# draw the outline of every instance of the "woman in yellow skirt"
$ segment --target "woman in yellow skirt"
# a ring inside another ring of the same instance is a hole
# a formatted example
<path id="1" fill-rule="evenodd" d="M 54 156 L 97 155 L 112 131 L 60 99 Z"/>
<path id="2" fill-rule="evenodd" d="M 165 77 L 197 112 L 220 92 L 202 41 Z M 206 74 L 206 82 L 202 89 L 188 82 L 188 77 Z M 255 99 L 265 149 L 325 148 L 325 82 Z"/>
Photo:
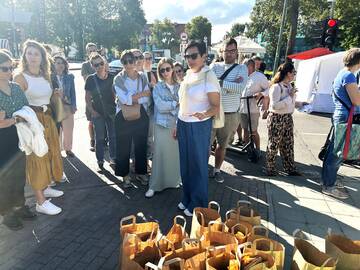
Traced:
<path id="1" fill-rule="evenodd" d="M 19 73 L 15 75 L 14 79 L 20 86 L 25 93 L 30 106 L 36 113 L 38 119 L 44 127 L 44 134 L 49 150 L 47 154 L 42 157 L 38 157 L 33 153 L 26 157 L 26 177 L 34 192 L 37 200 L 36 209 L 37 212 L 49 215 L 57 215 L 63 210 L 46 199 L 63 196 L 63 191 L 52 189 L 49 185 L 52 180 L 59 182 L 62 178 L 63 174 L 63 165 L 61 156 L 57 129 L 54 121 L 52 118 L 52 112 L 49 105 L 52 94 L 62 95 L 56 88 L 53 92 L 51 85 L 50 72 L 50 63 L 45 48 L 38 42 L 31 40 L 27 40 L 24 45 Z"/>

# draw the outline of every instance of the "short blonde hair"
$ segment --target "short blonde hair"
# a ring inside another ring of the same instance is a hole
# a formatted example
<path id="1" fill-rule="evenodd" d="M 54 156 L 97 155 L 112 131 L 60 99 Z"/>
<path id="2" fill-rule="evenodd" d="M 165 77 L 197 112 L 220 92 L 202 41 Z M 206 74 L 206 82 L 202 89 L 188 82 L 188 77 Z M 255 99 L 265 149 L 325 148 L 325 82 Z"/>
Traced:
<path id="1" fill-rule="evenodd" d="M 360 63 L 360 48 L 352 48 L 347 51 L 346 52 L 343 59 L 343 62 L 346 67 L 351 67 Z"/>

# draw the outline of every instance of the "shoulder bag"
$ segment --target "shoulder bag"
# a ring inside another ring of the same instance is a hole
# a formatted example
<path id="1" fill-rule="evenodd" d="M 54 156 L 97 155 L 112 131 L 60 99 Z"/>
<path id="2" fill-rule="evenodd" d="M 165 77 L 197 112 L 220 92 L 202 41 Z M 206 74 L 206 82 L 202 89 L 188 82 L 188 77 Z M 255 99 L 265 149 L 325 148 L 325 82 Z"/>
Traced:
<path id="1" fill-rule="evenodd" d="M 141 116 L 141 111 L 140 113 L 141 105 L 142 104 L 135 104 L 131 105 L 121 104 L 121 111 L 123 116 L 126 121 L 133 121 L 139 119 Z M 139 76 L 137 80 L 137 88 L 136 93 L 140 92 L 139 91 L 140 75 Z"/>

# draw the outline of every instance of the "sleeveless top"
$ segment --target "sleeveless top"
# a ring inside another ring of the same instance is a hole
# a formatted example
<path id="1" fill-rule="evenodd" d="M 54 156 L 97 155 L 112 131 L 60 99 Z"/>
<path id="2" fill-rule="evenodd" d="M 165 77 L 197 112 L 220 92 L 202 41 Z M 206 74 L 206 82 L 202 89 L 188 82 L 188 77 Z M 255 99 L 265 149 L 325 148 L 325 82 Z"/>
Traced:
<path id="1" fill-rule="evenodd" d="M 42 77 L 36 77 L 23 73 L 22 73 L 24 76 L 26 80 L 28 87 L 25 93 L 26 96 L 30 105 L 37 106 L 47 105 L 50 104 L 50 99 L 52 95 L 52 89 L 49 82 L 44 78 Z"/>

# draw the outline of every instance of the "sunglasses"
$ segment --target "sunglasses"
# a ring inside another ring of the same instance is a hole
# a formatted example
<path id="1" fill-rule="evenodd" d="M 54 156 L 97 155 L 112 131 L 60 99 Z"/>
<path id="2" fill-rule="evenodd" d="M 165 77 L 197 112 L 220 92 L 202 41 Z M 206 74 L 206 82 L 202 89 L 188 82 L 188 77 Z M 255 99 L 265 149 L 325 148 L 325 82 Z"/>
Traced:
<path id="1" fill-rule="evenodd" d="M 135 60 L 133 59 L 125 59 L 122 61 L 123 65 L 132 64 L 134 64 Z"/>
<path id="2" fill-rule="evenodd" d="M 136 62 L 138 60 L 143 60 L 144 58 L 144 56 L 142 55 L 137 56 L 134 57 Z"/>
<path id="3" fill-rule="evenodd" d="M 171 67 L 165 67 L 167 68 L 163 68 L 158 71 L 162 74 L 166 72 L 170 72 L 171 71 Z"/>
<path id="4" fill-rule="evenodd" d="M 183 73 L 183 70 L 181 69 L 179 69 L 174 71 L 177 73 Z"/>
<path id="5" fill-rule="evenodd" d="M 11 66 L 9 67 L 2 66 L 4 67 L 0 67 L 0 70 L 3 72 L 11 72 L 15 69 Z"/>
<path id="6" fill-rule="evenodd" d="M 184 57 L 186 59 L 190 59 L 191 58 L 193 60 L 197 59 L 199 54 L 200 53 L 195 53 L 191 54 L 185 54 Z"/>
<path id="7" fill-rule="evenodd" d="M 152 57 L 145 57 L 145 60 L 150 61 L 152 60 Z"/>
<path id="8" fill-rule="evenodd" d="M 99 66 L 104 66 L 105 63 L 104 62 L 100 62 L 93 65 L 95 68 L 101 67 Z"/>

